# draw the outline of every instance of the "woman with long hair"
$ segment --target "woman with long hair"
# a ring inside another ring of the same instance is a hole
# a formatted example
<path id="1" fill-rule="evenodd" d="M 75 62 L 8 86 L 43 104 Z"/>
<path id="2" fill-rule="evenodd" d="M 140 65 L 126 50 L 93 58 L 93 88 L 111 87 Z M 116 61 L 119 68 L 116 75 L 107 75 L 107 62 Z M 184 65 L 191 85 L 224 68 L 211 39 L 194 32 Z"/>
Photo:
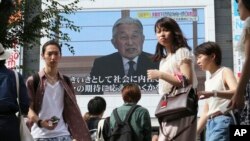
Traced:
<path id="1" fill-rule="evenodd" d="M 148 70 L 148 79 L 159 79 L 159 94 L 163 95 L 170 92 L 173 86 L 182 86 L 182 80 L 175 76 L 183 75 L 187 79 L 188 83 L 193 85 L 195 89 L 197 86 L 197 79 L 194 70 L 194 56 L 191 51 L 191 48 L 187 45 L 187 40 L 184 36 L 179 26 L 176 21 L 168 17 L 163 17 L 156 22 L 155 27 L 155 31 L 158 42 L 156 46 L 156 51 L 154 57 L 154 61 L 160 61 L 160 65 L 158 70 L 156 69 Z M 197 123 L 196 116 L 187 116 L 189 117 L 180 118 L 172 121 L 168 121 L 163 117 L 160 122 L 160 133 L 157 141 L 168 141 L 173 139 L 176 141 L 183 141 L 188 139 L 190 141 L 196 141 L 196 127 Z"/>

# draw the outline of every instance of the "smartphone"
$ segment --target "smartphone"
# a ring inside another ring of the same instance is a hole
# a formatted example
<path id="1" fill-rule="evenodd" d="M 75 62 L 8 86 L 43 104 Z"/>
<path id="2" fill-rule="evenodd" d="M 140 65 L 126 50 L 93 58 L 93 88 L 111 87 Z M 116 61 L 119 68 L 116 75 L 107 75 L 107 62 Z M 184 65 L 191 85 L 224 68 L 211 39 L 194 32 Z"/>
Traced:
<path id="1" fill-rule="evenodd" d="M 51 120 L 52 124 L 57 124 L 58 123 L 60 119 L 58 117 L 54 116 L 52 118 L 51 116 L 50 122 Z"/>

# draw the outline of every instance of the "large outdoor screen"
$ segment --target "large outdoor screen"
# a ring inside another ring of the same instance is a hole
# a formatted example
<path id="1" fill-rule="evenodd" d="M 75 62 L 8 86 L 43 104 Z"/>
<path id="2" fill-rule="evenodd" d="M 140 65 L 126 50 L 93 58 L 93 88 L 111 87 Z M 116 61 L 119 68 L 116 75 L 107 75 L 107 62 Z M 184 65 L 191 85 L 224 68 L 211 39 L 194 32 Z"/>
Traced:
<path id="1" fill-rule="evenodd" d="M 73 47 L 74 54 L 65 46 L 63 46 L 63 54 L 62 61 L 59 66 L 62 72 L 71 77 L 72 82 L 76 93 L 81 95 L 100 94 L 115 94 L 119 93 L 123 85 L 130 82 L 139 84 L 143 94 L 157 94 L 158 86 L 156 81 L 148 80 L 144 70 L 140 71 L 136 75 L 130 76 L 123 73 L 117 73 L 120 69 L 119 59 L 110 57 L 108 61 L 104 61 L 103 62 L 102 67 L 97 67 L 93 68 L 95 62 L 97 64 L 103 61 L 98 61 L 97 59 L 104 56 L 111 56 L 111 54 L 117 54 L 118 50 L 114 46 L 111 41 L 112 37 L 112 29 L 115 22 L 122 17 L 130 17 L 138 19 L 143 24 L 143 33 L 145 37 L 143 44 L 143 50 L 141 50 L 147 54 L 148 59 L 152 59 L 150 55 L 154 54 L 157 42 L 156 36 L 154 30 L 154 24 L 159 19 L 166 16 L 170 17 L 176 20 L 180 26 L 191 48 L 205 41 L 204 8 L 173 8 L 169 9 L 165 8 L 151 8 L 146 9 L 142 8 L 136 9 L 132 8 L 128 10 L 112 9 L 84 10 L 71 15 L 66 15 L 69 19 L 73 20 L 75 25 L 80 26 L 81 30 L 80 32 L 75 32 L 61 27 L 61 31 L 68 33 L 71 38 L 71 41 L 66 43 Z M 152 62 L 144 63 L 137 62 L 135 69 L 146 67 L 148 69 L 157 69 L 157 64 L 148 65 Z M 92 75 L 94 71 L 103 72 L 105 76 L 100 76 Z M 110 72 L 115 72 L 107 75 Z"/>

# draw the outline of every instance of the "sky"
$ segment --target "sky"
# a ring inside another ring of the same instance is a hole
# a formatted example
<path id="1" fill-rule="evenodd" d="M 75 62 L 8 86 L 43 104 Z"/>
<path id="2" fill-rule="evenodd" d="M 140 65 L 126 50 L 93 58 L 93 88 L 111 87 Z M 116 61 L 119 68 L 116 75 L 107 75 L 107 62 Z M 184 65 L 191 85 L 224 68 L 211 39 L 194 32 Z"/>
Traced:
<path id="1" fill-rule="evenodd" d="M 116 50 L 111 43 L 112 31 L 112 27 L 116 20 L 121 17 L 121 9 L 99 9 L 97 10 L 80 11 L 70 15 L 64 15 L 68 18 L 74 22 L 74 25 L 80 26 L 80 32 L 75 32 L 61 27 L 61 31 L 68 33 L 70 38 L 71 38 L 71 42 L 66 42 L 73 46 L 75 51 L 75 56 L 100 56 L 110 54 L 117 51 Z M 155 47 L 157 42 L 156 37 L 154 31 L 154 23 L 160 18 L 164 16 L 169 16 L 175 19 L 178 23 L 187 39 L 190 46 L 193 47 L 193 21 L 197 21 L 198 33 L 197 31 L 198 40 L 198 44 L 204 42 L 205 38 L 204 8 L 191 9 L 193 8 L 177 9 L 167 9 L 151 8 L 145 9 L 139 8 L 141 9 L 130 9 L 130 16 L 138 19 L 142 22 L 144 30 L 145 40 L 143 50 L 150 53 L 155 53 Z M 65 45 L 62 49 L 63 56 L 72 56 L 72 54 Z M 197 15 L 195 11 L 195 10 L 197 10 Z"/>

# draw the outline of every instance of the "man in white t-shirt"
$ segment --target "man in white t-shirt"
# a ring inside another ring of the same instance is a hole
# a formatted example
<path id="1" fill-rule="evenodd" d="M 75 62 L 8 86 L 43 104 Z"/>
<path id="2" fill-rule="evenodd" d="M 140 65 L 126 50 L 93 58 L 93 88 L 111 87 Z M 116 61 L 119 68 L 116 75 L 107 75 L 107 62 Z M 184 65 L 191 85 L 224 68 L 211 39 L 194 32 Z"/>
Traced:
<path id="1" fill-rule="evenodd" d="M 59 45 L 56 41 L 52 40 L 45 43 L 42 48 L 42 57 L 45 62 L 45 66 L 43 70 L 38 73 L 39 77 L 38 80 L 36 79 L 35 75 L 28 78 L 27 83 L 28 90 L 30 99 L 31 99 L 31 104 L 28 116 L 32 124 L 31 129 L 31 133 L 36 141 L 72 141 L 74 138 L 78 141 L 90 141 L 90 135 L 87 127 L 85 122 L 82 118 L 79 107 L 78 107 L 73 87 L 68 77 L 59 73 L 57 66 L 59 61 L 61 57 L 61 49 Z M 37 81 L 40 82 L 36 85 Z"/>

